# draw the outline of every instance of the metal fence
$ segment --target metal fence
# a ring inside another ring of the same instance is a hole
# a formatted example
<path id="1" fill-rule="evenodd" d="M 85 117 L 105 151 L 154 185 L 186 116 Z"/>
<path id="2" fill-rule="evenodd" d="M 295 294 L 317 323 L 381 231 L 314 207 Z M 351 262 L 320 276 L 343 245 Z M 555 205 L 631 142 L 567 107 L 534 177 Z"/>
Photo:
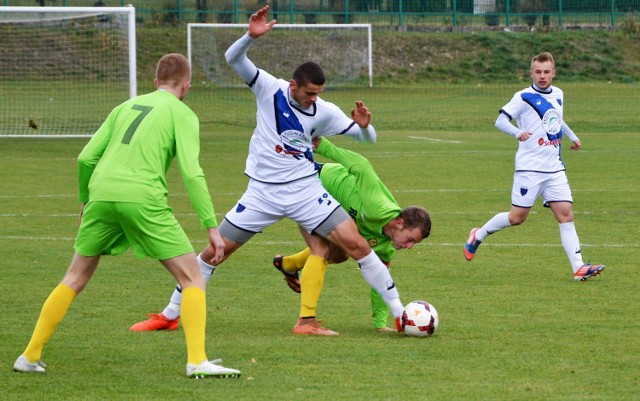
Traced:
<path id="1" fill-rule="evenodd" d="M 552 29 L 563 29 L 576 27 L 617 28 L 630 22 L 635 26 L 640 25 L 640 0 L 269 0 L 170 0 L 0 0 L 0 4 L 7 6 L 32 6 L 36 5 L 57 6 L 122 6 L 130 4 L 136 7 L 138 23 L 151 24 L 182 24 L 193 22 L 244 23 L 253 11 L 267 3 L 271 5 L 273 15 L 280 23 L 370 23 L 376 28 L 442 30 L 463 29 L 497 29 L 501 28 L 530 29 L 537 27 Z"/>

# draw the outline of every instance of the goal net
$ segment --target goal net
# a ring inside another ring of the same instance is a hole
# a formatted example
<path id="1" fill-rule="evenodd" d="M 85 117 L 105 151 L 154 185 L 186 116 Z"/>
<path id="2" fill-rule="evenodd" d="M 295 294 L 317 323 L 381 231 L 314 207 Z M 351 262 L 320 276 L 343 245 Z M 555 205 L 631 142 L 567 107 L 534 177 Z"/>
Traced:
<path id="1" fill-rule="evenodd" d="M 259 42 L 249 50 L 249 56 L 256 66 L 267 71 L 276 77 L 288 80 L 297 66 L 307 61 L 314 61 L 322 67 L 326 75 L 328 86 L 372 86 L 372 41 L 370 24 L 276 24 L 268 34 L 259 38 Z M 226 62 L 223 54 L 233 43 L 247 31 L 248 24 L 216 24 L 192 23 L 188 26 L 188 55 L 193 71 L 192 86 L 212 84 L 223 87 L 233 87 L 244 86 L 243 82 Z"/>
<path id="2" fill-rule="evenodd" d="M 134 7 L 0 7 L 0 100 L 0 136 L 36 136 L 40 137 L 89 136 L 95 132 L 111 109 L 123 101 L 136 95 L 136 66 L 135 11 Z"/>

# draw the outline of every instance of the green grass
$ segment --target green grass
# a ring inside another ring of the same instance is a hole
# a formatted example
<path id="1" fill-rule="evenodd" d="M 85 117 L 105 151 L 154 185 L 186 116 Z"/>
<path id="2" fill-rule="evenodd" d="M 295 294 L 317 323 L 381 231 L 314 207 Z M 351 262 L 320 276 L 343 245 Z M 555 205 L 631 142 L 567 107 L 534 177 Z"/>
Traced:
<path id="1" fill-rule="evenodd" d="M 389 84 L 427 84 L 434 81 L 473 83 L 511 82 L 519 77 L 528 80 L 529 59 L 541 51 L 551 51 L 555 58 L 559 78 L 565 81 L 635 83 L 640 82 L 640 34 L 636 28 L 629 31 L 592 29 L 566 29 L 530 32 L 477 31 L 447 32 L 398 31 L 374 27 L 372 35 L 372 49 L 374 86 Z M 187 55 L 187 36 L 186 27 L 152 27 L 137 25 L 137 66 L 139 83 L 151 82 L 157 61 L 165 52 L 177 51 Z M 261 65 L 259 59 L 251 58 L 257 65 Z M 323 59 L 316 59 L 317 63 L 323 64 Z M 333 82 L 329 75 L 327 83 Z"/>
<path id="2" fill-rule="evenodd" d="M 368 156 L 401 205 L 422 204 L 433 214 L 433 235 L 410 251 L 400 251 L 391 269 L 404 303 L 420 298 L 432 302 L 441 314 L 440 327 L 433 337 L 422 339 L 375 332 L 369 317 L 368 288 L 352 261 L 330 267 L 320 302 L 319 318 L 341 334 L 336 338 L 309 338 L 290 335 L 299 307 L 299 297 L 290 291 L 270 263 L 274 253 L 297 251 L 303 243 L 290 220 L 278 223 L 256 237 L 219 268 L 208 288 L 207 348 L 209 356 L 243 371 L 240 380 L 187 380 L 184 376 L 185 350 L 183 332 L 131 333 L 128 326 L 163 308 L 174 286 L 170 275 L 151 259 L 136 260 L 130 252 L 120 257 L 105 257 L 92 282 L 76 300 L 42 355 L 50 367 L 44 376 L 14 374 L 10 367 L 26 345 L 44 299 L 63 276 L 69 262 L 77 226 L 76 158 L 87 139 L 0 139 L 0 251 L 2 274 L 0 285 L 0 393 L 5 400 L 211 400 L 630 400 L 640 398 L 639 330 L 640 292 L 635 256 L 640 215 L 638 178 L 640 174 L 637 114 L 618 116 L 628 93 L 598 98 L 599 106 L 579 100 L 602 92 L 603 85 L 563 84 L 568 101 L 567 120 L 584 142 L 581 152 L 563 152 L 575 201 L 576 224 L 586 259 L 608 264 L 603 276 L 576 284 L 560 242 L 558 227 L 550 212 L 537 203 L 526 223 L 488 238 L 471 264 L 463 259 L 462 246 L 470 229 L 509 207 L 515 141 L 492 128 L 496 112 L 512 93 L 493 93 L 494 99 L 457 95 L 472 92 L 476 86 L 458 87 L 439 99 L 430 91 L 395 90 L 395 98 L 383 89 L 362 92 L 328 91 L 324 97 L 350 109 L 353 98 L 364 98 L 372 110 L 380 138 L 377 145 L 361 145 L 340 137 L 334 141 Z M 219 218 L 232 207 L 247 185 L 243 170 L 255 106 L 248 90 L 212 100 L 210 93 L 194 91 L 186 99 L 202 118 L 202 159 Z M 169 173 L 170 202 L 198 251 L 205 241 L 175 167 Z"/>

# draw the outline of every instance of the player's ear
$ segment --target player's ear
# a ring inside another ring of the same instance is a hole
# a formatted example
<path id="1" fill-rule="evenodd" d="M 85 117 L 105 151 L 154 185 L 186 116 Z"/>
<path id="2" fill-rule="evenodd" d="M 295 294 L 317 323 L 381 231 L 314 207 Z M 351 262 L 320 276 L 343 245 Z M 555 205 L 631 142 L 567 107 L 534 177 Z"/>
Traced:
<path id="1" fill-rule="evenodd" d="M 404 227 L 405 220 L 401 217 L 397 217 L 394 222 L 397 230 L 402 230 Z"/>
<path id="2" fill-rule="evenodd" d="M 292 91 L 293 90 L 297 89 L 297 82 L 293 79 L 291 79 L 289 83 L 289 87 Z"/>

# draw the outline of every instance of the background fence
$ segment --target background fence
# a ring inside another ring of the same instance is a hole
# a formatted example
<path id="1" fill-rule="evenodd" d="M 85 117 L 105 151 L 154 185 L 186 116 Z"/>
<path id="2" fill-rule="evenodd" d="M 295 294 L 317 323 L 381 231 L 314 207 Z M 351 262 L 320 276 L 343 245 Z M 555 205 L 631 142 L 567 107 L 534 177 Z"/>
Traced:
<path id="1" fill-rule="evenodd" d="M 418 29 L 497 29 L 501 27 L 529 29 L 533 27 L 564 28 L 580 27 L 591 28 L 595 27 L 610 28 L 618 27 L 630 19 L 637 22 L 640 10 L 640 0 L 271 0 L 273 15 L 282 23 L 371 23 L 377 28 Z M 118 6 L 133 4 L 136 8 L 139 23 L 150 24 L 181 24 L 192 22 L 244 23 L 251 12 L 267 2 L 262 0 L 36 0 L 0 0 L 0 5 L 9 6 L 91 6 L 95 5 Z"/>

